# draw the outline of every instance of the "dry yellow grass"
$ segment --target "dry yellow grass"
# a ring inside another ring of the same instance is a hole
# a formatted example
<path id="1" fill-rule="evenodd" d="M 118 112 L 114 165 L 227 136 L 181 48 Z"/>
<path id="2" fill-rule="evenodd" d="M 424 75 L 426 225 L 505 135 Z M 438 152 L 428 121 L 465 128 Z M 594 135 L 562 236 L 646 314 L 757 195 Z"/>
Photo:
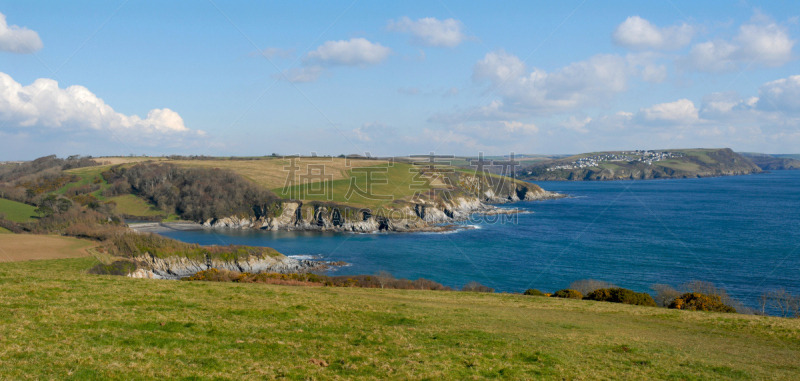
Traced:
<path id="1" fill-rule="evenodd" d="M 91 255 L 87 249 L 97 245 L 95 243 L 88 241 L 72 238 L 56 236 L 11 234 L 2 234 L 0 237 L 0 262 L 8 262 L 34 260 L 74 258 L 87 256 Z"/>
<path id="2" fill-rule="evenodd" d="M 190 167 L 211 167 L 231 170 L 269 189 L 281 188 L 285 185 L 289 171 L 285 168 L 291 165 L 290 160 L 279 158 L 266 158 L 254 160 L 171 160 L 170 163 Z M 295 175 L 300 176 L 310 172 L 313 174 L 320 173 L 313 167 L 308 166 L 325 165 L 325 175 L 330 175 L 329 179 L 333 181 L 350 178 L 347 171 L 355 167 L 366 167 L 386 165 L 387 161 L 369 160 L 348 160 L 341 158 L 298 158 L 295 162 L 298 168 Z M 310 183 L 320 181 L 317 179 L 311 179 Z"/>
<path id="3" fill-rule="evenodd" d="M 168 160 L 167 158 L 157 157 L 105 157 L 101 158 L 95 158 L 94 161 L 102 165 L 116 165 L 121 164 L 136 163 L 148 161 L 164 161 Z"/>

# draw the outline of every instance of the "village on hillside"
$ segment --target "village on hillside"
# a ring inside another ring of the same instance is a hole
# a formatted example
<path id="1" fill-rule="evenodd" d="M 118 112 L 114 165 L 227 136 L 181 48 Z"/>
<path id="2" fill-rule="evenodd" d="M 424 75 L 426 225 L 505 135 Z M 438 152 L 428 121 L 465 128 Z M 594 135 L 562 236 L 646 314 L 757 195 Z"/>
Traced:
<path id="1" fill-rule="evenodd" d="M 678 153 L 663 151 L 636 150 L 634 151 L 627 151 L 616 153 L 611 153 L 592 156 L 578 159 L 573 162 L 568 164 L 555 166 L 547 168 L 547 171 L 563 170 L 578 169 L 594 167 L 598 167 L 601 162 L 626 162 L 630 163 L 641 162 L 650 165 L 655 162 L 677 157 L 683 157 L 683 153 Z"/>

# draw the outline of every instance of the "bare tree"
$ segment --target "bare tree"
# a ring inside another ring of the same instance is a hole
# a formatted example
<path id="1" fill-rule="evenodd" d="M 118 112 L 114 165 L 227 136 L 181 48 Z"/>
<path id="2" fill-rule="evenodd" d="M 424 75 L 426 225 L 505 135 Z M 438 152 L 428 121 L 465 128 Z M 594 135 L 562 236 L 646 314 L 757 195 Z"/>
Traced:
<path id="1" fill-rule="evenodd" d="M 759 298 L 759 304 L 760 310 L 762 315 L 766 315 L 766 307 L 768 303 L 769 299 L 769 294 L 766 292 L 762 292 L 762 293 Z"/>
<path id="2" fill-rule="evenodd" d="M 779 289 L 768 292 L 768 296 L 770 301 L 770 305 L 775 308 L 780 312 L 781 317 L 787 317 L 789 314 L 791 309 L 790 306 L 791 295 L 784 288 Z"/>
<path id="3" fill-rule="evenodd" d="M 664 284 L 655 284 L 650 287 L 657 293 L 654 299 L 661 307 L 666 307 L 681 295 L 681 293 L 671 286 Z"/>
<path id="4" fill-rule="evenodd" d="M 375 277 L 378 281 L 382 289 L 391 281 L 395 279 L 393 275 L 387 271 L 383 270 L 382 270 L 375 274 Z"/>

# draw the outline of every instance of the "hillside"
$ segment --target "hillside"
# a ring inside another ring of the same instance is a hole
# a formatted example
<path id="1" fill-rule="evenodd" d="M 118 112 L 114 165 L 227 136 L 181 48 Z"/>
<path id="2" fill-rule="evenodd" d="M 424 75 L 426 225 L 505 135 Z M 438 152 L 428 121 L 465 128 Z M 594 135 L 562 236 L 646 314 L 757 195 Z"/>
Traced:
<path id="1" fill-rule="evenodd" d="M 0 366 L 3 378 L 14 379 L 293 379 L 531 379 L 795 379 L 800 372 L 800 321 L 795 319 L 681 311 L 598 302 L 516 295 L 484 293 L 285 286 L 253 284 L 148 280 L 85 274 L 97 262 L 92 258 L 77 259 L 0 263 L 0 306 Z"/>
<path id="2" fill-rule="evenodd" d="M 270 157 L 244 158 L 180 157 L 167 158 L 117 157 L 89 159 L 79 158 L 67 161 L 47 156 L 36 166 L 24 164 L 4 169 L 15 178 L 0 184 L 18 201 L 33 205 L 61 203 L 59 208 L 77 204 L 95 209 L 102 208 L 129 219 L 157 221 L 187 220 L 213 227 L 258 228 L 271 230 L 402 231 L 437 229 L 434 225 L 460 220 L 474 213 L 504 212 L 487 204 L 524 200 L 537 200 L 560 197 L 537 186 L 516 179 L 461 169 L 451 165 L 426 162 L 427 157 L 397 160 L 356 157 L 302 157 L 292 158 Z M 74 161 L 82 166 L 66 166 Z"/>
<path id="3" fill-rule="evenodd" d="M 521 167 L 518 173 L 518 178 L 530 181 L 577 180 L 624 180 L 647 179 L 690 178 L 741 175 L 758 173 L 762 170 L 748 159 L 728 149 L 675 149 L 677 150 L 635 151 L 618 151 L 587 153 Z"/>
<path id="4" fill-rule="evenodd" d="M 796 170 L 800 169 L 800 161 L 796 156 L 798 155 L 775 155 L 755 153 L 743 153 L 742 155 L 749 159 L 763 170 Z"/>

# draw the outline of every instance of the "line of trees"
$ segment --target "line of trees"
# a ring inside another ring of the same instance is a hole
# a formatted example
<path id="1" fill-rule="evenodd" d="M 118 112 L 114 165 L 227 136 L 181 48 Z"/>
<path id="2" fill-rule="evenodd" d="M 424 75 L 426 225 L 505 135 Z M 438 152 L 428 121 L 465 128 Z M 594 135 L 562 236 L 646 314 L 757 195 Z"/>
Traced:
<path id="1" fill-rule="evenodd" d="M 199 221 L 233 215 L 261 217 L 266 211 L 265 204 L 274 204 L 279 200 L 275 194 L 258 186 L 232 171 L 220 169 L 181 167 L 170 164 L 141 163 L 126 170 L 119 170 L 115 173 L 105 174 L 106 180 L 114 184 L 113 188 L 126 188 L 121 184 L 116 183 L 123 178 L 135 193 L 148 199 L 163 210 L 174 213 L 185 219 Z"/>

